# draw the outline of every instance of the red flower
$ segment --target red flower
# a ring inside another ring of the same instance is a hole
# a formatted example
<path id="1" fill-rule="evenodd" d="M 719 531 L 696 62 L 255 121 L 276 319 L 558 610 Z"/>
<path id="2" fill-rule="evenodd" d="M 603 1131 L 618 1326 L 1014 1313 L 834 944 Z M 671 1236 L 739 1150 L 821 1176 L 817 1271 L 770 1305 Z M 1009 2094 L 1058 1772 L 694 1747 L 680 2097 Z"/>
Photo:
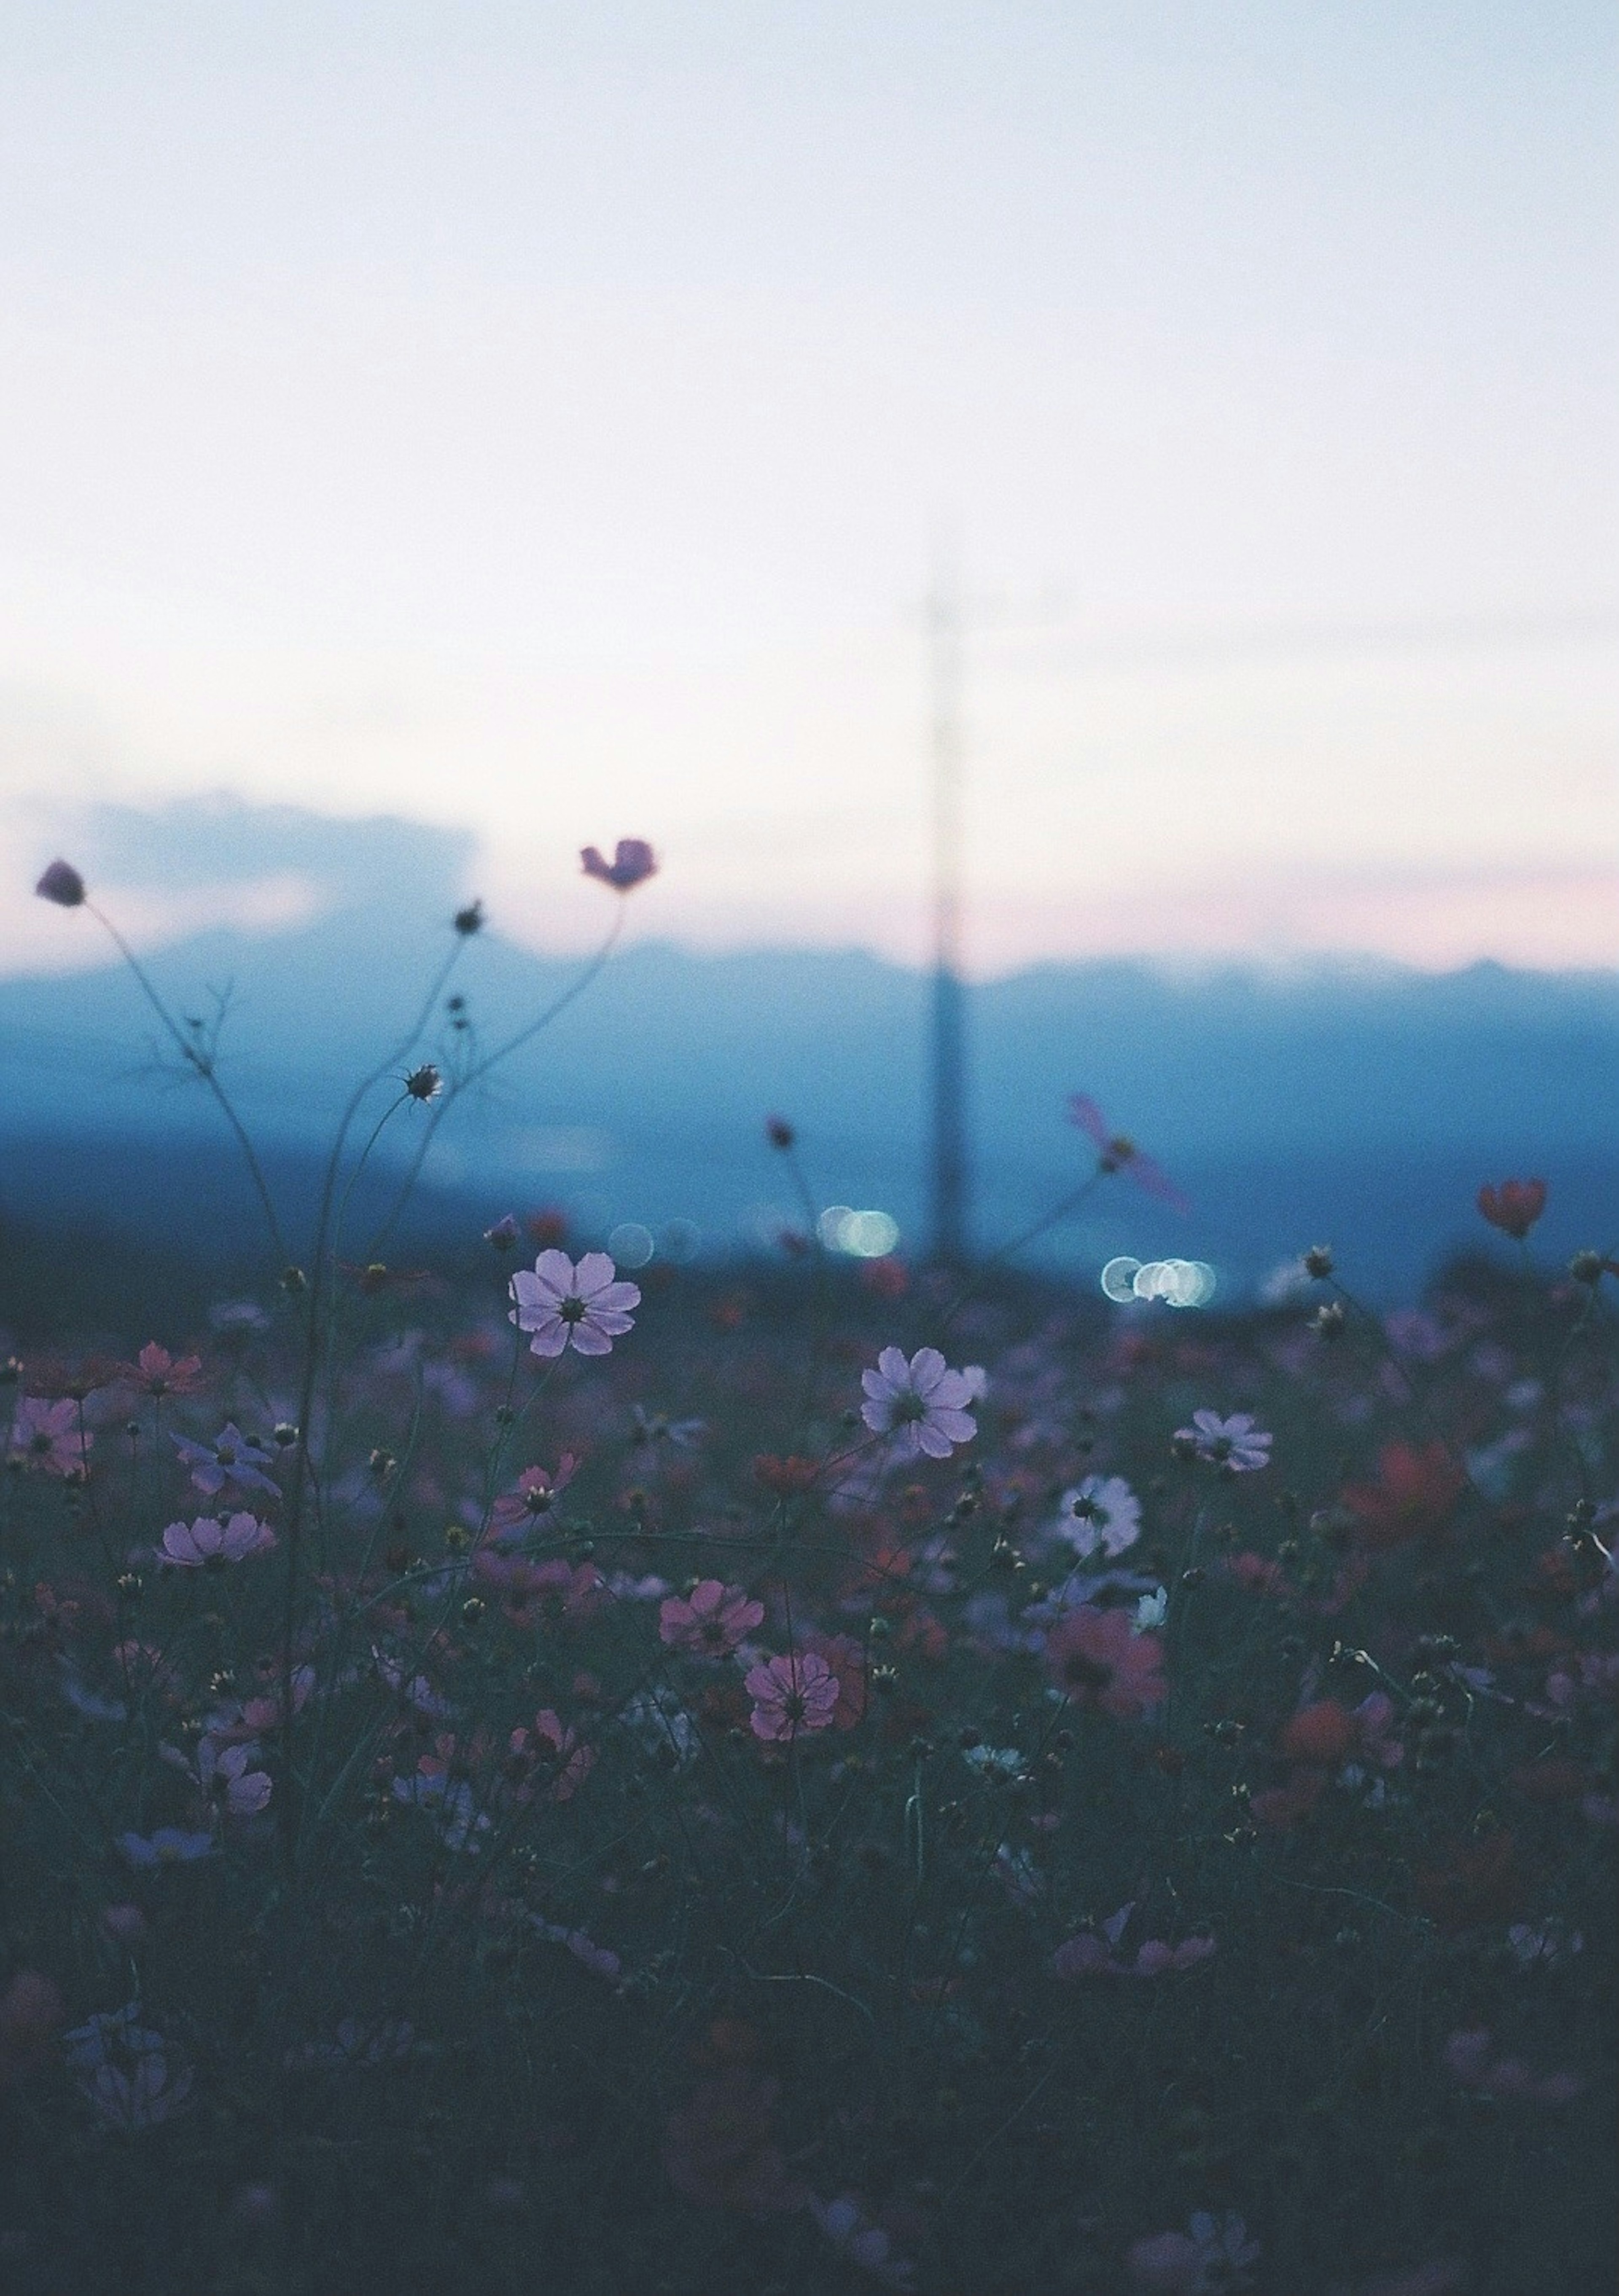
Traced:
<path id="1" fill-rule="evenodd" d="M 1496 1187 L 1486 1184 L 1477 1192 L 1477 1208 L 1485 1221 L 1514 1238 L 1522 1241 L 1543 1212 L 1547 1198 L 1547 1184 L 1541 1178 L 1524 1180 L 1508 1179 Z"/>
<path id="2" fill-rule="evenodd" d="M 1355 1724 L 1348 1710 L 1334 1700 L 1326 1699 L 1297 1710 L 1284 1726 L 1278 1740 L 1280 1750 L 1292 1762 L 1333 1767 L 1345 1759 L 1356 1740 Z"/>
<path id="3" fill-rule="evenodd" d="M 1053 1627 L 1046 1640 L 1045 1662 L 1055 1684 L 1077 1705 L 1097 1709 L 1120 1719 L 1132 1718 L 1162 1703 L 1166 1690 L 1161 1671 L 1162 1644 L 1152 1633 L 1138 1634 L 1125 1611 L 1085 1605 L 1068 1613 Z"/>
<path id="4" fill-rule="evenodd" d="M 1361 1544 L 1377 1550 L 1391 1549 L 1443 1529 L 1466 1486 L 1466 1476 L 1436 1439 L 1419 1450 L 1397 1440 L 1385 1447 L 1379 1457 L 1379 1479 L 1376 1484 L 1350 1486 L 1344 1493 L 1344 1503 L 1358 1521 Z"/>
<path id="5" fill-rule="evenodd" d="M 805 2190 L 789 2177 L 784 2155 L 771 2129 L 780 2084 L 740 2064 L 732 2064 L 696 2087 L 683 2109 L 669 2116 L 663 2149 L 664 2165 L 673 2185 L 686 2197 L 700 2204 L 729 2208 L 757 2218 L 801 2207 Z"/>
<path id="6" fill-rule="evenodd" d="M 1421 1909 L 1443 1931 L 1451 1935 L 1480 1924 L 1505 1920 L 1518 1910 L 1524 1891 L 1511 1834 L 1500 1830 L 1456 1849 L 1448 1865 L 1420 1869 L 1416 1879 L 1417 1898 Z"/>
<path id="7" fill-rule="evenodd" d="M 765 1488 L 783 1496 L 803 1493 L 813 1488 L 822 1471 L 817 1462 L 796 1455 L 784 1457 L 765 1454 L 756 1457 L 753 1464 L 754 1477 Z"/>

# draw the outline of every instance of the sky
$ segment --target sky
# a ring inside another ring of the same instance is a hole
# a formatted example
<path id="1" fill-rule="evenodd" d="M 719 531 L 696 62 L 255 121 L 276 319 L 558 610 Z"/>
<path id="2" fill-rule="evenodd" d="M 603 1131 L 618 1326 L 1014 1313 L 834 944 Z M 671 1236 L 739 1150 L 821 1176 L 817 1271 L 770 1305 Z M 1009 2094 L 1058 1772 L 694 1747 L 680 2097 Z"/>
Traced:
<path id="1" fill-rule="evenodd" d="M 854 941 L 911 958 L 928 947 L 928 692 L 922 602 L 943 581 L 963 609 L 968 966 L 985 974 L 1051 957 L 1365 952 L 1419 964 L 1619 964 L 1619 25 L 1600 0 L 0 0 L 0 970 L 84 962 L 87 939 L 25 889 L 90 810 L 217 791 L 357 816 L 387 809 L 476 832 L 472 878 L 504 930 L 537 948 L 580 945 L 600 928 L 600 893 L 576 878 L 579 845 L 648 836 L 664 867 L 635 900 L 636 930 L 707 946 Z M 296 882 L 200 889 L 178 865 L 175 896 L 132 887 L 123 915 L 151 943 L 219 914 L 298 914 Z"/>

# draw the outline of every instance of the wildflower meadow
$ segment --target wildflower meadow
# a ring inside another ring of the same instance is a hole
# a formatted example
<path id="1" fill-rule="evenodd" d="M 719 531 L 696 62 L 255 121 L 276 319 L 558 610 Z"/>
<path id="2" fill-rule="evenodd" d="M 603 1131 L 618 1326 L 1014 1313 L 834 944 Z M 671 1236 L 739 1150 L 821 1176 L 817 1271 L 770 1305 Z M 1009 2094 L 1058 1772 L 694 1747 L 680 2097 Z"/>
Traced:
<path id="1" fill-rule="evenodd" d="M 1278 1236 L 1297 1267 L 1274 1303 L 1226 1312 L 1151 1280 L 1116 1298 L 1029 1272 L 1026 1236 L 961 1264 L 838 1255 L 818 1226 L 836 1177 L 785 1111 L 760 1108 L 758 1140 L 803 1206 L 772 1258 L 633 1270 L 544 1206 L 495 1204 L 443 1266 L 396 1265 L 397 1223 L 440 1123 L 548 1013 L 500 1046 L 461 1025 L 484 919 L 470 906 L 347 1107 L 306 1234 L 274 1199 L 214 1052 L 129 952 L 131 1029 L 144 1009 L 256 1176 L 263 1280 L 198 1330 L 151 1328 L 142 1300 L 70 1344 L 14 1332 L 0 1377 L 0 2287 L 12 2296 L 489 2292 L 489 2296 L 1066 2295 L 1594 2296 L 1613 2287 L 1619 1402 L 1613 1237 L 1557 1266 L 1536 1256 L 1541 1181 L 1481 1172 L 1477 1248 L 1393 1315 L 1365 1307 L 1327 1239 Z M 1075 1081 L 1068 1212 L 1095 1189 L 1176 1188 Z M 603 946 L 567 994 L 586 994 L 655 856 L 634 839 L 583 857 L 605 906 Z M 119 937 L 75 868 L 55 862 L 38 892 Z"/>

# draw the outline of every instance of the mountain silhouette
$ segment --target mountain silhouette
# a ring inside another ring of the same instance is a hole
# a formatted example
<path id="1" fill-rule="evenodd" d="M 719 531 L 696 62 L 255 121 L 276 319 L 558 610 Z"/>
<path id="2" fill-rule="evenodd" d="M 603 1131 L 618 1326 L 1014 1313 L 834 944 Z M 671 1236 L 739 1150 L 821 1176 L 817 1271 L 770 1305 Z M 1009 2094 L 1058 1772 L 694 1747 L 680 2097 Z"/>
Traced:
<path id="1" fill-rule="evenodd" d="M 1385 1298 L 1412 1291 L 1437 1254 L 1484 1238 L 1472 1205 L 1479 1181 L 1534 1171 L 1552 1185 L 1543 1242 L 1555 1250 L 1611 1241 L 1619 1218 L 1619 975 L 1519 973 L 1488 963 L 1435 976 L 1371 961 L 1171 968 L 1122 960 L 1040 965 L 968 990 L 975 1232 L 982 1248 L 1020 1230 L 1084 1177 L 1092 1152 L 1064 1119 L 1067 1095 L 1083 1089 L 1171 1170 L 1194 1205 L 1183 1218 L 1117 1178 L 1041 1246 L 1049 1262 L 1092 1268 L 1115 1251 L 1207 1259 L 1232 1297 L 1308 1242 L 1329 1237 L 1368 1289 Z M 453 1220 L 549 1201 L 572 1208 L 582 1231 L 689 1220 L 716 1251 L 755 1242 L 793 1199 L 762 1130 L 772 1112 L 796 1121 L 813 1183 L 826 1200 L 889 1210 L 911 1246 L 925 1229 L 928 983 L 921 974 L 861 950 L 765 949 L 716 955 L 642 942 L 619 954 L 579 1001 L 444 1116 L 423 1173 L 430 1198 Z M 307 882 L 305 921 L 277 930 L 218 926 L 160 948 L 146 964 L 171 1010 L 217 1032 L 220 1070 L 255 1136 L 289 1170 L 311 1165 L 352 1082 L 392 1046 L 454 939 L 450 919 L 468 896 L 469 838 L 403 819 L 347 822 L 220 799 L 145 813 L 106 808 L 92 819 L 79 857 L 98 882 L 216 889 L 290 873 Z M 111 963 L 92 972 L 0 980 L 0 1210 L 29 1220 L 97 1215 L 127 1230 L 162 1230 L 223 1155 L 218 1112 L 172 1056 L 127 971 Z M 577 977 L 578 960 L 536 956 L 501 937 L 497 921 L 465 945 L 451 985 L 465 1009 L 437 1007 L 415 1056 L 454 1062 L 522 1027 Z M 425 1113 L 412 1103 L 388 1119 L 375 1152 L 381 1181 L 408 1158 Z M 397 1078 L 372 1094 L 366 1127 L 399 1095 Z"/>

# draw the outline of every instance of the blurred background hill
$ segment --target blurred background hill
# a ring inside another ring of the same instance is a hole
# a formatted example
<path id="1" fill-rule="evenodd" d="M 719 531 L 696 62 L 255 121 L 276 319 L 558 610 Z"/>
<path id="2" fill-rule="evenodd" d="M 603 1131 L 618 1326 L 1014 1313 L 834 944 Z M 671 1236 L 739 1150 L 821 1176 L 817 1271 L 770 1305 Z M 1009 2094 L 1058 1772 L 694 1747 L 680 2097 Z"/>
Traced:
<path id="1" fill-rule="evenodd" d="M 1619 1194 L 1619 976 L 1517 972 L 1490 963 L 1432 975 L 1381 960 L 1188 965 L 1118 960 L 1038 964 L 968 989 L 973 1237 L 990 1250 L 1077 1185 L 1092 1152 L 1063 1119 L 1067 1095 L 1083 1089 L 1170 1169 L 1193 1204 L 1182 1218 L 1120 1180 L 1034 1250 L 1035 1263 L 1092 1275 L 1113 1252 L 1198 1257 L 1214 1266 L 1227 1300 L 1253 1295 L 1285 1251 L 1330 1237 L 1358 1283 L 1384 1300 L 1409 1294 L 1446 1249 L 1480 1241 L 1472 1198 L 1480 1181 L 1533 1170 L 1550 1181 L 1549 1248 L 1610 1241 Z M 796 1207 L 762 1129 L 773 1111 L 793 1118 L 821 1199 L 890 1213 L 907 1250 L 924 1242 L 928 980 L 861 949 L 759 948 L 718 955 L 643 941 L 617 955 L 585 998 L 448 1114 L 429 1158 L 410 1234 L 415 1244 L 462 1240 L 504 1209 L 558 1204 L 593 1236 L 626 1221 L 680 1230 L 679 1249 L 716 1257 L 760 1249 Z M 450 916 L 468 895 L 469 840 L 401 818 L 348 822 L 224 799 L 93 816 L 83 857 L 114 912 L 158 883 L 243 914 L 154 948 L 145 961 L 175 1011 L 220 1024 L 222 1072 L 292 1201 L 307 1201 L 319 1154 L 349 1085 L 391 1045 L 451 943 Z M 15 1239 L 88 1221 L 99 1234 L 222 1265 L 252 1244 L 253 1210 L 215 1108 L 163 1052 L 150 1011 L 88 917 L 75 918 L 87 971 L 0 980 L 0 1213 Z M 579 962 L 534 955 L 502 936 L 500 917 L 467 946 L 454 980 L 476 1042 L 495 1042 L 565 988 Z M 413 1105 L 393 1119 L 379 1150 L 379 1192 L 412 1147 L 422 1114 Z M 264 922 L 265 886 L 278 887 L 283 921 Z M 422 1053 L 451 1045 L 442 1008 Z"/>

